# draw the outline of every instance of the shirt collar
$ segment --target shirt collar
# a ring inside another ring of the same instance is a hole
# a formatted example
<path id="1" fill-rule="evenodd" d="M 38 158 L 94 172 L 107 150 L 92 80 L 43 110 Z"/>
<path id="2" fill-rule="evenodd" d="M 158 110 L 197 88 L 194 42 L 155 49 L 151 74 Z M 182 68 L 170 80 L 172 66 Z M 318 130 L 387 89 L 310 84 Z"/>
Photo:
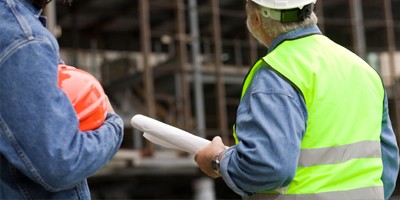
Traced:
<path id="1" fill-rule="evenodd" d="M 42 9 L 38 9 L 34 7 L 33 2 L 32 4 L 31 0 L 13 0 L 21 4 L 27 8 L 27 9 L 33 13 L 35 17 L 39 18 L 41 13 L 42 13 L 43 10 Z"/>
<path id="2" fill-rule="evenodd" d="M 287 40 L 294 39 L 302 37 L 313 34 L 322 34 L 318 27 L 315 25 L 311 25 L 313 26 L 303 27 L 299 28 L 282 34 L 275 38 L 268 49 L 268 53 L 270 53 L 272 51 L 280 44 L 284 41 Z"/>

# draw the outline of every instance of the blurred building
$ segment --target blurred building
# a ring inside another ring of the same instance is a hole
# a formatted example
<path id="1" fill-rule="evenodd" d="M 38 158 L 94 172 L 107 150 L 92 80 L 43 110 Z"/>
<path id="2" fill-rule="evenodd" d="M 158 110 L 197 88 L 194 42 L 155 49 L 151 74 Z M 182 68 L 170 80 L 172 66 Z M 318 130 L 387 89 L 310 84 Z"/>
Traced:
<path id="1" fill-rule="evenodd" d="M 131 127 L 130 120 L 134 115 L 140 113 L 209 139 L 217 135 L 221 136 L 225 144 L 233 146 L 232 127 L 234 123 L 244 78 L 253 63 L 266 54 L 267 49 L 256 41 L 246 28 L 245 0 L 210 0 L 206 1 L 188 0 L 95 0 L 75 1 L 70 5 L 57 0 L 46 8 L 45 13 L 49 18 L 48 27 L 58 39 L 61 50 L 61 58 L 68 64 L 88 71 L 100 80 L 116 111 L 125 121 L 125 137 L 121 149 L 110 163 L 88 180 L 94 199 L 241 199 L 228 188 L 221 179 L 214 180 L 205 178 L 193 160 L 193 155 L 167 149 L 149 143 L 142 137 L 140 132 Z M 392 123 L 398 138 L 400 133 L 400 91 L 399 87 L 400 63 L 400 26 L 400 0 L 318 0 L 315 10 L 319 18 L 318 26 L 325 35 L 362 57 L 380 73 L 388 93 Z"/>

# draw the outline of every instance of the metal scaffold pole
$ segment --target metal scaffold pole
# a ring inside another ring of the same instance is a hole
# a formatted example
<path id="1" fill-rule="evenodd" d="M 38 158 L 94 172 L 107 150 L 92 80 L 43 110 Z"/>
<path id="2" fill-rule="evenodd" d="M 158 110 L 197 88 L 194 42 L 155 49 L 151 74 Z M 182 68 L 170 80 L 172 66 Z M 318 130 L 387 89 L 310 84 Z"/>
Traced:
<path id="1" fill-rule="evenodd" d="M 214 43 L 214 59 L 216 70 L 216 91 L 218 110 L 218 118 L 219 126 L 222 137 L 223 143 L 229 143 L 229 140 L 227 126 L 227 110 L 226 106 L 225 87 L 223 79 L 221 58 L 222 52 L 222 45 L 221 34 L 220 19 L 219 0 L 210 0 L 212 12 L 213 37 Z"/>
<path id="2" fill-rule="evenodd" d="M 189 0 L 189 7 L 190 27 L 192 39 L 192 59 L 194 74 L 193 73 L 194 81 L 195 103 L 196 109 L 197 129 L 200 137 L 206 138 L 205 130 L 206 130 L 205 118 L 204 103 L 203 86 L 200 61 L 199 59 L 200 55 L 200 38 L 198 21 L 197 4 L 197 0 Z"/>
<path id="3" fill-rule="evenodd" d="M 189 131 L 192 127 L 191 107 L 190 96 L 190 88 L 187 81 L 187 75 L 186 70 L 187 60 L 186 37 L 185 29 L 186 31 L 185 22 L 185 6 L 183 0 L 176 0 L 177 10 L 177 28 L 179 48 L 178 53 L 179 56 L 180 72 L 182 96 L 181 95 L 183 106 L 184 128 Z"/>
<path id="4" fill-rule="evenodd" d="M 56 32 L 57 19 L 56 16 L 56 3 L 55 1 L 51 1 L 46 7 L 44 11 L 44 14 L 47 18 L 47 26 L 46 26 L 49 31 L 53 34 L 53 36 L 57 37 Z"/>
<path id="5" fill-rule="evenodd" d="M 149 12 L 149 5 L 148 0 L 140 0 L 139 3 L 140 27 L 141 45 L 141 49 L 143 56 L 143 62 L 144 70 L 143 77 L 143 82 L 145 89 L 146 95 L 145 93 L 145 98 L 147 111 L 147 115 L 152 118 L 156 118 L 155 102 L 154 93 L 153 72 L 151 67 L 149 63 L 149 58 L 151 51 L 150 25 Z M 150 151 L 154 149 L 154 144 L 148 141 L 147 143 L 147 147 Z"/>
<path id="6" fill-rule="evenodd" d="M 350 9 L 351 21 L 353 32 L 353 44 L 355 53 L 359 55 L 361 58 L 365 59 L 366 57 L 366 47 L 365 34 L 363 21 L 362 4 L 361 0 L 350 0 Z"/>

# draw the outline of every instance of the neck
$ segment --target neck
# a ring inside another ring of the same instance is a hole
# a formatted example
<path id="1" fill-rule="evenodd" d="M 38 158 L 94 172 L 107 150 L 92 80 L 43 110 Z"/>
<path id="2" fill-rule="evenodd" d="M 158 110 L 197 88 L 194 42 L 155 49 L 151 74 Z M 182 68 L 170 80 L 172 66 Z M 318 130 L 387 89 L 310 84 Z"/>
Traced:
<path id="1" fill-rule="evenodd" d="M 268 47 L 271 45 L 275 38 L 276 37 L 270 37 L 270 36 L 266 38 L 264 44 Z"/>
<path id="2" fill-rule="evenodd" d="M 263 29 L 261 30 L 262 34 L 262 38 L 260 42 L 261 42 L 267 47 L 269 47 L 272 43 L 276 37 L 269 36 L 271 35 L 266 31 Z"/>

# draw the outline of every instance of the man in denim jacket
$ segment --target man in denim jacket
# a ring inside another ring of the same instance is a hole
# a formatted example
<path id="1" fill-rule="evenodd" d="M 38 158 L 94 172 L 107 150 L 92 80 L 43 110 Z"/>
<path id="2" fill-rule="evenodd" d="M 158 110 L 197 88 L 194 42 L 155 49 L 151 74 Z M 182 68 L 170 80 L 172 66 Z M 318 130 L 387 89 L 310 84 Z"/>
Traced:
<path id="1" fill-rule="evenodd" d="M 40 15 L 45 3 L 34 4 L 29 0 L 0 0 L 0 149 L 1 154 L 0 169 L 0 199 L 91 199 L 86 179 L 106 164 L 115 154 L 119 148 L 123 137 L 123 123 L 120 117 L 111 112 L 113 107 L 109 104 L 107 117 L 102 126 L 95 130 L 82 132 L 78 129 L 79 123 L 74 109 L 65 93 L 58 86 L 58 64 L 61 60 L 59 56 L 59 47 L 56 40 L 45 27 L 46 19 Z"/>

